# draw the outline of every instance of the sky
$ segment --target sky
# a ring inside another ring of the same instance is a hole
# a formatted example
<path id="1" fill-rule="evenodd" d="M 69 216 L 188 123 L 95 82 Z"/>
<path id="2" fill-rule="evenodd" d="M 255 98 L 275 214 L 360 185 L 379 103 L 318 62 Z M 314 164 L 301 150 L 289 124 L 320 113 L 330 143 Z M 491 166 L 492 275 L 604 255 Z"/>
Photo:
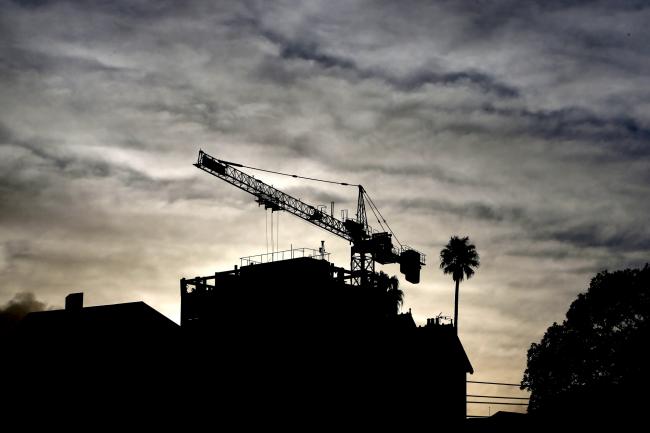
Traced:
<path id="1" fill-rule="evenodd" d="M 451 235 L 469 236 L 481 256 L 481 265 L 473 279 L 461 283 L 459 331 L 478 380 L 520 382 L 528 349 L 554 321 L 562 321 L 570 303 L 598 271 L 640 266 L 648 260 L 650 199 L 650 4 L 644 1 L 311 1 L 307 2 L 241 1 L 0 1 L 0 305 L 24 292 L 49 306 L 62 306 L 66 293 L 84 291 L 86 306 L 143 300 L 177 322 L 179 318 L 179 279 L 231 269 L 241 257 L 266 252 L 268 214 L 247 194 L 193 167 L 199 148 L 222 159 L 257 167 L 363 185 L 401 241 L 428 254 L 420 285 L 400 281 L 406 295 L 403 310 L 410 310 L 420 325 L 430 317 L 453 314 L 453 280 L 438 269 L 439 252 Z M 323 239 L 336 265 L 349 267 L 349 244 L 287 213 L 279 215 L 278 248 L 318 247 Z M 257 177 L 305 201 L 355 212 L 357 190 L 252 172 Z M 503 393 L 502 389 L 486 387 L 469 391 Z M 398 275 L 398 265 L 388 265 L 381 270 Z"/>

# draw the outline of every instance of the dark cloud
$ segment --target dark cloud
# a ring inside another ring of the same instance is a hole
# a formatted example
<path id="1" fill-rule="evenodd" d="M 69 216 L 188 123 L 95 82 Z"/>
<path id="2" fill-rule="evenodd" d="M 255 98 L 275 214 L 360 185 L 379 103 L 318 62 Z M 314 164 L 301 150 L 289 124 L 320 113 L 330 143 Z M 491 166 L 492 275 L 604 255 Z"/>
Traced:
<path id="1" fill-rule="evenodd" d="M 261 34 L 270 41 L 279 47 L 279 56 L 284 59 L 291 60 L 296 59 L 313 63 L 326 70 L 333 68 L 352 72 L 357 79 L 379 79 L 389 84 L 396 89 L 407 92 L 415 91 L 428 84 L 437 85 L 466 85 L 503 98 L 511 98 L 519 96 L 519 91 L 512 86 L 499 82 L 493 77 L 478 71 L 465 71 L 437 72 L 429 70 L 421 70 L 402 76 L 393 75 L 381 69 L 360 67 L 354 60 L 326 53 L 318 43 L 312 40 L 291 40 L 269 30 L 261 29 Z M 275 80 L 285 84 L 291 83 L 292 74 L 285 68 L 267 63 L 263 63 L 262 69 L 258 72 L 257 76 Z"/>
<path id="2" fill-rule="evenodd" d="M 397 208 L 403 209 L 408 211 L 415 210 L 423 211 L 434 214 L 442 212 L 460 217 L 497 222 L 501 222 L 505 221 L 511 224 L 522 224 L 529 221 L 525 208 L 514 206 L 502 206 L 479 202 L 456 202 L 431 199 L 409 199 L 407 200 L 400 200 L 396 205 Z"/>
<path id="3" fill-rule="evenodd" d="M 633 159 L 650 156 L 650 128 L 641 125 L 638 120 L 622 114 L 617 117 L 611 118 L 595 115 L 587 110 L 575 107 L 569 107 L 558 110 L 544 110 L 534 111 L 526 109 L 522 110 L 497 108 L 492 105 L 484 105 L 483 110 L 488 113 L 506 117 L 514 121 L 523 121 L 522 129 L 527 133 L 550 140 L 584 140 L 598 146 L 605 144 L 613 154 L 618 154 L 627 159 Z"/>
<path id="4" fill-rule="evenodd" d="M 163 0 L 153 3 L 146 1 L 127 1 L 119 0 L 108 2 L 98 2 L 90 0 L 11 0 L 11 2 L 19 6 L 30 9 L 35 9 L 66 4 L 87 9 L 90 8 L 102 10 L 122 15 L 144 18 L 153 18 L 175 14 L 187 9 L 180 6 L 175 1 Z"/>
<path id="5" fill-rule="evenodd" d="M 51 309 L 46 303 L 39 301 L 32 292 L 16 293 L 13 298 L 3 305 L 0 305 L 0 337 L 6 337 L 22 318 L 31 312 Z"/>
<path id="6" fill-rule="evenodd" d="M 511 98 L 519 96 L 519 91 L 514 87 L 498 82 L 495 78 L 483 73 L 476 71 L 465 71 L 446 73 L 437 73 L 430 71 L 422 71 L 422 72 L 401 78 L 392 78 L 388 80 L 397 87 L 404 90 L 415 90 L 426 84 L 443 85 L 466 85 L 474 86 L 483 91 L 504 98 Z"/>
<path id="7" fill-rule="evenodd" d="M 47 73 L 58 70 L 73 70 L 78 73 L 89 72 L 103 73 L 107 79 L 118 79 L 125 74 L 133 71 L 125 68 L 108 65 L 101 62 L 96 59 L 67 55 L 55 55 L 45 52 L 40 52 L 28 49 L 23 49 L 10 46 L 3 49 L 4 56 L 0 62 L 0 73 L 10 75 L 8 74 L 20 75 L 32 72 L 39 73 Z"/>
<path id="8" fill-rule="evenodd" d="M 337 68 L 355 70 L 359 69 L 355 62 L 351 60 L 338 57 L 321 52 L 320 47 L 314 41 L 306 42 L 290 41 L 271 31 L 263 31 L 262 35 L 279 46 L 280 50 L 279 56 L 285 59 L 297 59 L 314 62 L 324 68 Z"/>
<path id="9" fill-rule="evenodd" d="M 614 231 L 610 231 L 610 227 L 600 224 L 583 224 L 581 225 L 572 225 L 554 230 L 550 230 L 549 236 L 560 241 L 568 243 L 580 248 L 590 248 L 594 247 L 603 248 L 614 253 L 619 252 L 627 252 L 631 251 L 646 252 L 650 250 L 650 234 L 645 226 L 633 227 L 635 226 L 621 227 Z"/>
<path id="10" fill-rule="evenodd" d="M 456 173 L 446 167 L 435 164 L 420 164 L 406 163 L 402 162 L 397 164 L 391 162 L 377 163 L 363 163 L 344 161 L 339 161 L 337 167 L 346 168 L 353 172 L 362 172 L 366 171 L 375 175 L 379 174 L 384 176 L 425 178 L 429 180 L 434 180 L 444 184 L 451 184 L 461 186 L 470 186 L 478 188 L 486 188 L 491 186 L 490 180 L 484 179 L 476 179 L 469 175 L 461 173 Z M 416 203 L 416 207 L 423 207 L 417 205 Z"/>
<path id="11" fill-rule="evenodd" d="M 534 212 L 522 206 L 512 206 L 496 205 L 483 202 L 456 202 L 431 199 L 399 200 L 394 206 L 407 212 L 415 210 L 435 215 L 441 213 L 483 222 L 507 225 L 511 228 L 517 228 L 534 241 L 556 241 L 555 248 L 535 251 L 516 249 L 508 253 L 512 255 L 522 254 L 531 257 L 566 258 L 580 249 L 598 248 L 613 254 L 636 252 L 644 253 L 650 250 L 650 234 L 642 219 L 624 221 L 602 221 L 596 214 L 590 223 L 571 222 L 571 217 L 559 210 L 548 210 L 544 212 Z M 572 249 L 562 249 L 558 245 L 563 244 L 571 245 Z M 584 220 L 584 215 L 574 216 Z"/>

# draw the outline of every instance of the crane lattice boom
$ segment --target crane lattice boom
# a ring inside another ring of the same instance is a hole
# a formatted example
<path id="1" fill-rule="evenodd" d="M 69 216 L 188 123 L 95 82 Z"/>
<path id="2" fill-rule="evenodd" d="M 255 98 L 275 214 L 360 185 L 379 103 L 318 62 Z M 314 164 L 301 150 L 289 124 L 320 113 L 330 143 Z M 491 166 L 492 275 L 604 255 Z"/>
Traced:
<path id="1" fill-rule="evenodd" d="M 235 163 L 219 160 L 200 150 L 198 161 L 195 166 L 255 196 L 258 202 L 274 210 L 282 210 L 287 211 L 330 232 L 351 242 L 354 240 L 343 222 L 296 198 L 289 195 L 239 170 L 234 167 Z"/>

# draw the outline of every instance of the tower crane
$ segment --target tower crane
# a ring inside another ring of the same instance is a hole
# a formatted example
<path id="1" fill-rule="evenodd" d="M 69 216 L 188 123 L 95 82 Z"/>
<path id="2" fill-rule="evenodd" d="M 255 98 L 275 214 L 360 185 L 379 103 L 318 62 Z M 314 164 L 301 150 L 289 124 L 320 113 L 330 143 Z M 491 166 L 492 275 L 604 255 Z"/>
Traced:
<path id="1" fill-rule="evenodd" d="M 407 281 L 415 284 L 419 283 L 421 266 L 425 266 L 425 255 L 410 247 L 401 244 L 365 190 L 362 185 L 353 185 L 342 182 L 329 182 L 349 186 L 358 186 L 358 197 L 356 218 L 346 218 L 338 219 L 327 213 L 273 187 L 238 169 L 239 168 L 254 168 L 240 164 L 215 158 L 200 149 L 196 167 L 253 195 L 257 203 L 273 211 L 285 211 L 294 215 L 350 242 L 351 246 L 351 280 L 353 285 L 369 285 L 375 270 L 375 263 L 385 264 L 400 263 L 400 272 L 404 274 Z M 366 199 L 371 210 L 375 214 L 380 225 L 384 228 L 380 216 L 386 225 L 387 231 L 376 231 L 369 226 L 366 213 Z M 289 175 L 295 178 L 304 178 L 303 176 Z M 393 236 L 399 245 L 393 245 Z M 285 173 L 272 172 L 285 175 Z M 313 180 L 319 179 L 307 178 Z"/>

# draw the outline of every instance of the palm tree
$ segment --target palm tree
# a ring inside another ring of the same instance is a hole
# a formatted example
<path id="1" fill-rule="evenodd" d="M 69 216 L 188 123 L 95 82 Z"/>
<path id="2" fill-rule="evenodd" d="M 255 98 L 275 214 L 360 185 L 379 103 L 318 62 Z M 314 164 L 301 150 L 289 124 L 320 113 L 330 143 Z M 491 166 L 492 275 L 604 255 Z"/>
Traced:
<path id="1" fill-rule="evenodd" d="M 475 273 L 474 268 L 478 268 L 480 264 L 479 257 L 475 245 L 471 244 L 468 237 L 461 238 L 457 236 L 452 236 L 447 245 L 440 251 L 440 268 L 446 274 L 451 274 L 455 284 L 455 292 L 454 325 L 457 334 L 458 332 L 458 315 L 459 285 L 460 281 L 471 278 Z"/>

